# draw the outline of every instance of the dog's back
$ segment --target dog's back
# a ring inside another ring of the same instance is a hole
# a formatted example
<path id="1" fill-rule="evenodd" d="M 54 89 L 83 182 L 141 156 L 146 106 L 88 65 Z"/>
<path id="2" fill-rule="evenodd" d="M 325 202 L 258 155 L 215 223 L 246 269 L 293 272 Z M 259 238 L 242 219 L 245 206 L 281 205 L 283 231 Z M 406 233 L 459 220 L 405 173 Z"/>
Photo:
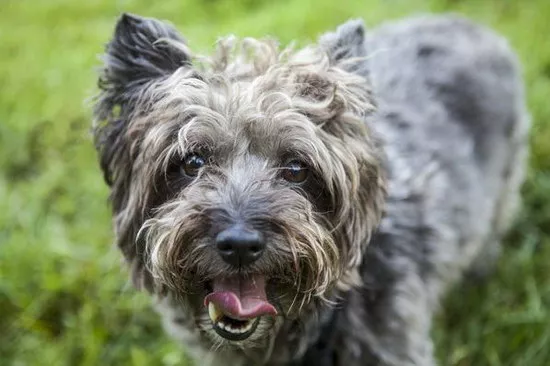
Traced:
<path id="1" fill-rule="evenodd" d="M 379 28 L 372 33 L 367 41 L 367 52 L 373 52 L 369 64 L 371 81 L 380 105 L 378 117 L 384 122 L 374 123 L 372 127 L 385 137 L 387 153 L 401 156 L 396 160 L 405 160 L 408 172 L 404 171 L 389 158 L 391 173 L 407 190 L 419 189 L 416 193 L 431 197 L 441 195 L 441 205 L 436 204 L 425 214 L 437 216 L 444 215 L 452 230 L 461 229 L 461 255 L 467 263 L 484 246 L 480 243 L 499 241 L 517 210 L 520 184 L 523 180 L 527 145 L 528 120 L 518 64 L 506 41 L 492 32 L 463 18 L 452 16 L 443 17 L 425 16 Z M 445 175 L 445 181 L 442 185 L 429 175 L 436 175 Z M 431 180 L 435 185 L 428 190 Z M 434 217 L 435 222 L 442 219 Z"/>
<path id="2" fill-rule="evenodd" d="M 341 364 L 358 364 L 370 358 L 373 364 L 404 365 L 430 365 L 434 363 L 430 335 L 431 317 L 446 289 L 468 269 L 486 273 L 499 250 L 500 241 L 517 210 L 527 151 L 528 120 L 518 64 L 506 41 L 489 30 L 457 16 L 425 16 L 383 26 L 366 33 L 364 44 L 353 40 L 358 23 L 350 22 L 325 38 L 330 48 L 337 44 L 343 50 L 348 41 L 348 54 L 367 57 L 368 61 L 357 71 L 370 79 L 379 111 L 367 122 L 383 143 L 389 177 L 389 194 L 385 216 L 367 251 L 363 266 L 364 290 L 350 293 L 342 327 L 342 334 L 351 334 L 339 343 Z M 351 321 L 359 311 L 363 321 L 360 326 Z M 353 356 L 353 348 L 368 350 Z"/>

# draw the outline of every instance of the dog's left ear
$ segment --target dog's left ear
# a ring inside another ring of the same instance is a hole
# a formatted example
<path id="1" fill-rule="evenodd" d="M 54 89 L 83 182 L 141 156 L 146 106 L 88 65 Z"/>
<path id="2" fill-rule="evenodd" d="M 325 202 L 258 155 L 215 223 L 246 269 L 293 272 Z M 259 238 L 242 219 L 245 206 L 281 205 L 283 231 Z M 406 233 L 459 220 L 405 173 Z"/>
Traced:
<path id="1" fill-rule="evenodd" d="M 333 32 L 326 33 L 319 38 L 318 44 L 327 51 L 332 63 L 342 65 L 346 71 L 354 72 L 366 76 L 366 63 L 358 60 L 367 56 L 366 41 L 366 29 L 363 21 L 359 19 L 354 19 L 342 24 Z M 346 66 L 346 61 L 350 61 L 347 65 Z M 355 59 L 359 62 L 354 62 Z"/>
<path id="2" fill-rule="evenodd" d="M 112 40 L 107 44 L 105 53 L 103 57 L 104 64 L 99 77 L 98 84 L 101 92 L 96 101 L 94 115 L 96 121 L 95 136 L 96 145 L 100 155 L 100 161 L 107 184 L 112 185 L 118 172 L 116 166 L 124 153 L 124 147 L 123 134 L 127 129 L 130 117 L 134 111 L 135 105 L 143 88 L 152 82 L 170 75 L 181 67 L 190 66 L 190 57 L 186 50 L 185 41 L 173 27 L 166 23 L 153 19 L 127 14 L 123 14 L 117 22 Z"/>
<path id="3" fill-rule="evenodd" d="M 328 56 L 328 63 L 319 63 L 320 70 L 313 70 L 309 68 L 300 69 L 297 73 L 297 82 L 301 87 L 298 94 L 306 98 L 306 105 L 312 100 L 318 102 L 322 101 L 327 102 L 326 106 L 317 111 L 311 110 L 305 111 L 312 120 L 317 123 L 322 123 L 329 129 L 331 124 L 324 124 L 327 120 L 331 120 L 335 115 L 340 114 L 345 108 L 349 112 L 353 112 L 362 115 L 369 113 L 373 110 L 370 88 L 365 79 L 368 75 L 368 64 L 365 58 L 367 54 L 366 45 L 366 31 L 362 20 L 351 20 L 339 26 L 335 31 L 323 34 L 318 41 L 318 48 L 324 56 Z"/>
<path id="4" fill-rule="evenodd" d="M 319 90 L 325 92 L 324 97 L 332 102 L 327 107 L 329 118 L 317 118 L 321 122 L 322 130 L 328 134 L 323 137 L 330 152 L 328 164 L 331 168 L 326 171 L 340 172 L 326 179 L 332 190 L 335 219 L 338 229 L 336 233 L 341 238 L 340 243 L 348 243 L 341 246 L 341 254 L 346 262 L 346 271 L 337 285 L 342 289 L 357 285 L 360 281 L 358 270 L 366 247 L 372 233 L 380 222 L 386 195 L 386 180 L 382 164 L 382 156 L 378 142 L 368 125 L 369 118 L 374 114 L 376 104 L 368 79 L 368 64 L 367 33 L 362 20 L 351 20 L 338 27 L 335 31 L 324 34 L 319 38 L 318 45 L 328 55 L 330 67 L 321 80 L 327 81 L 325 87 L 309 88 L 323 95 Z"/>

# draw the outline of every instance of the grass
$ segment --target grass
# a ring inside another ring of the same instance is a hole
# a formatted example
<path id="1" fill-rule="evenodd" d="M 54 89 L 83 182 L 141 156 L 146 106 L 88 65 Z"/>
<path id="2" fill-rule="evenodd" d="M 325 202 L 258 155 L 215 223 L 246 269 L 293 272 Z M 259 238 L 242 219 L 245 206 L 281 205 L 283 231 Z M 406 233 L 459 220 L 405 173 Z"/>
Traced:
<path id="1" fill-rule="evenodd" d="M 488 24 L 507 36 L 524 64 L 529 106 L 534 120 L 529 177 L 524 189 L 525 210 L 510 237 L 496 273 L 487 283 L 462 285 L 453 291 L 435 325 L 436 350 L 441 365 L 547 365 L 550 359 L 550 117 L 550 46 L 548 42 L 550 3 L 546 0 L 431 0 L 340 1 L 324 0 L 235 1 L 221 0 L 140 1 L 2 0 L 0 15 L 0 365 L 187 365 L 186 357 L 163 333 L 145 295 L 135 292 L 128 283 L 118 252 L 113 248 L 106 188 L 103 184 L 89 136 L 90 109 L 83 101 L 94 93 L 96 57 L 111 34 L 116 17 L 122 10 L 168 19 L 177 25 L 195 49 L 207 50 L 219 35 L 230 33 L 255 36 L 275 35 L 284 43 L 296 39 L 304 43 L 351 17 L 364 17 L 370 25 L 409 14 L 427 11 L 457 11 Z"/>

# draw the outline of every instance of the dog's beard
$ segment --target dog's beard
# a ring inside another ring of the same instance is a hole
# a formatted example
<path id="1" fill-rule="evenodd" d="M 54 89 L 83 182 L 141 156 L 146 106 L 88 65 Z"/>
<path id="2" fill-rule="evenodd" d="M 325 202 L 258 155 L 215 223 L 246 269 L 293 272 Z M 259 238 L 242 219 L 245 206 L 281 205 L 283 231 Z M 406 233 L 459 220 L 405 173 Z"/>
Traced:
<path id="1" fill-rule="evenodd" d="M 249 266 L 237 268 L 224 262 L 215 248 L 214 241 L 215 235 L 232 221 L 227 210 L 219 207 L 213 202 L 204 198 L 213 196 L 212 192 L 199 192 L 200 186 L 189 188 L 185 195 L 177 198 L 158 209 L 155 216 L 144 223 L 140 236 L 146 241 L 148 268 L 153 277 L 158 291 L 167 290 L 174 294 L 186 308 L 191 308 L 198 328 L 217 346 L 245 348 L 264 347 L 272 340 L 278 325 L 301 316 L 303 308 L 314 299 L 325 299 L 341 276 L 341 263 L 330 224 L 314 211 L 310 202 L 302 196 L 291 190 L 265 192 L 250 221 L 261 231 L 266 242 L 266 248 L 261 258 Z M 255 194 L 262 195 L 261 189 Z"/>

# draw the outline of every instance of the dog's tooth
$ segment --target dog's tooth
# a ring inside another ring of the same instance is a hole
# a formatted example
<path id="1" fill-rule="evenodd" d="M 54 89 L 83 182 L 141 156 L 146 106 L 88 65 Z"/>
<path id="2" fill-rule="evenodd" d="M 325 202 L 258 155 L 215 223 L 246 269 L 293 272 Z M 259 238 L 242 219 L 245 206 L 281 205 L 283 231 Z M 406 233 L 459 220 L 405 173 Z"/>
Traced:
<path id="1" fill-rule="evenodd" d="M 248 321 L 245 326 L 241 329 L 243 333 L 245 333 L 249 331 L 252 327 L 253 321 Z"/>
<path id="2" fill-rule="evenodd" d="M 210 312 L 210 305 L 209 307 L 209 312 L 211 319 L 213 316 L 217 320 L 213 320 L 214 324 L 220 329 L 224 330 L 229 333 L 236 334 L 243 334 L 249 332 L 252 328 L 254 324 L 255 319 L 248 320 L 239 325 L 235 325 L 230 322 L 224 322 L 223 312 L 222 314 L 215 306 Z"/>
<path id="3" fill-rule="evenodd" d="M 253 327 L 254 326 L 254 322 L 252 321 L 250 321 L 246 326 L 246 332 L 250 331 Z"/>
<path id="4" fill-rule="evenodd" d="M 220 319 L 223 314 L 222 313 L 216 306 L 213 302 L 210 302 L 208 305 L 208 310 L 209 316 L 212 322 L 215 323 Z"/>

